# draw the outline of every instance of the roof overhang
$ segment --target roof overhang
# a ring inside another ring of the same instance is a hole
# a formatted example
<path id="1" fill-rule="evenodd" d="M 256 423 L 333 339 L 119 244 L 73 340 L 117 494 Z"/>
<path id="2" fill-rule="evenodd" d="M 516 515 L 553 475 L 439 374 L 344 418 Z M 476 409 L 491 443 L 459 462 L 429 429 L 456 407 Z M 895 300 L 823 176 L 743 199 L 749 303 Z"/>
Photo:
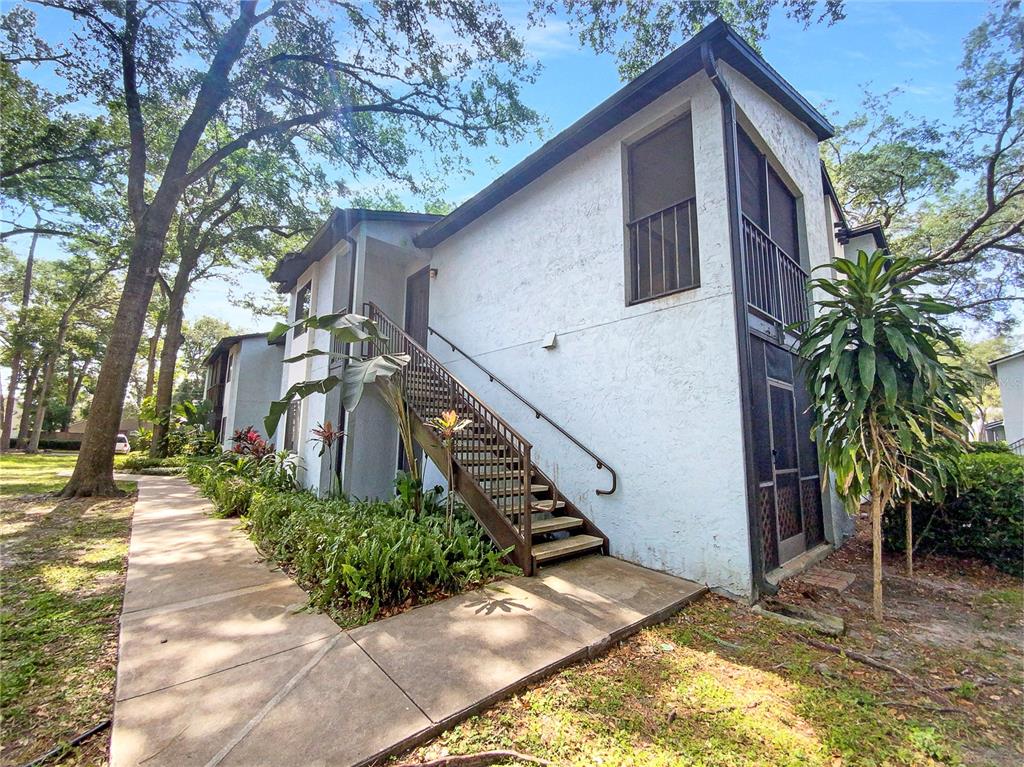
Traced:
<path id="1" fill-rule="evenodd" d="M 423 225 L 433 224 L 443 217 L 436 214 L 419 213 L 400 211 L 386 211 L 358 208 L 335 208 L 301 251 L 286 255 L 278 262 L 268 278 L 270 282 L 277 283 L 279 292 L 286 292 L 292 289 L 301 275 L 313 264 L 329 253 L 360 221 L 387 221 Z"/>
<path id="2" fill-rule="evenodd" d="M 994 376 L 996 373 L 996 369 L 999 365 L 1024 356 L 1024 349 L 1008 354 L 988 362 L 988 366 Z"/>
<path id="3" fill-rule="evenodd" d="M 434 247 L 561 162 L 702 69 L 701 46 L 708 44 L 716 57 L 726 62 L 771 96 L 807 126 L 820 141 L 831 137 L 834 132 L 829 122 L 734 31 L 718 18 L 681 46 L 658 62 L 445 217 L 416 236 L 413 241 L 420 248 Z"/>
<path id="4" fill-rule="evenodd" d="M 203 361 L 204 366 L 209 366 L 218 355 L 227 353 L 233 345 L 241 341 L 260 338 L 268 338 L 269 333 L 264 332 L 260 333 L 255 333 L 234 335 L 221 338 L 209 353 Z M 283 335 L 272 341 L 268 341 L 268 345 L 281 345 L 285 342 Z"/>

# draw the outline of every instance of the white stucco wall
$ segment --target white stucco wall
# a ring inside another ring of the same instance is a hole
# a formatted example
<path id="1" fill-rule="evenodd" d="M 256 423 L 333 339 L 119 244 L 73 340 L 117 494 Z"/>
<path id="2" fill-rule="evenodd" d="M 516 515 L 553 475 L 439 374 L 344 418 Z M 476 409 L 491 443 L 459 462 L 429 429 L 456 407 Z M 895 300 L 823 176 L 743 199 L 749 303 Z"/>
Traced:
<path id="1" fill-rule="evenodd" d="M 227 418 L 226 426 L 225 447 L 231 448 L 230 437 L 236 429 L 252 425 L 263 437 L 267 436 L 263 420 L 268 413 L 270 402 L 279 396 L 278 373 L 282 367 L 283 345 L 268 345 L 266 337 L 243 339 L 233 346 L 231 353 L 233 362 L 232 379 L 228 385 L 229 393 L 225 401 L 224 414 Z"/>
<path id="2" fill-rule="evenodd" d="M 1004 425 L 1007 443 L 1011 443 L 1024 438 L 1024 353 L 999 363 L 996 367 L 996 375 L 998 382 L 1002 401 Z"/>
<path id="3" fill-rule="evenodd" d="M 717 94 L 702 74 L 685 82 L 580 151 L 434 249 L 432 264 L 440 271 L 431 288 L 430 323 L 519 390 L 617 469 L 620 489 L 612 496 L 595 496 L 595 489 L 608 487 L 608 473 L 597 470 L 589 458 L 434 338 L 431 351 L 533 443 L 536 461 L 610 538 L 613 555 L 742 594 L 750 592 L 750 569 L 730 263 L 721 113 Z M 623 146 L 689 110 L 692 116 L 701 277 L 700 288 L 632 306 L 625 304 Z M 552 330 L 558 334 L 556 349 L 541 349 L 541 339 Z"/>
<path id="4" fill-rule="evenodd" d="M 296 438 L 296 452 L 299 458 L 299 480 L 310 489 L 319 489 L 321 480 L 320 459 L 317 455 L 318 445 L 310 441 L 310 430 L 327 419 L 334 419 L 326 410 L 326 395 L 314 394 L 301 400 L 299 426 Z M 310 315 L 319 315 L 331 312 L 333 308 L 337 254 L 337 247 L 310 267 L 300 276 L 290 294 L 288 321 L 294 321 L 297 292 L 311 282 Z M 323 356 L 282 364 L 279 397 L 296 383 L 328 376 L 328 359 Z M 283 357 L 288 358 L 302 353 L 312 348 L 329 349 L 330 334 L 321 330 L 308 330 L 296 339 L 292 330 L 287 333 Z M 276 444 L 283 445 L 285 425 L 283 418 L 275 436 Z"/>

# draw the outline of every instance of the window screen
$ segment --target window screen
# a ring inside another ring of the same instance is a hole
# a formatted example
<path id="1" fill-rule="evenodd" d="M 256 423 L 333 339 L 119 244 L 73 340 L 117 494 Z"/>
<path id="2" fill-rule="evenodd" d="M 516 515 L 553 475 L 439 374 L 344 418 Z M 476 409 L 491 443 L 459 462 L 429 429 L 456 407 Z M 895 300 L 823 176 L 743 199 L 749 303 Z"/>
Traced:
<path id="1" fill-rule="evenodd" d="M 670 207 L 686 199 L 693 197 L 695 193 L 691 116 L 687 115 L 631 147 L 629 160 L 631 221 L 646 217 Z"/>
<path id="2" fill-rule="evenodd" d="M 629 207 L 629 221 L 627 229 L 629 260 L 629 302 L 634 302 L 656 297 L 698 285 L 699 281 L 692 129 L 691 120 L 688 114 L 628 149 Z"/>
<path id="3" fill-rule="evenodd" d="M 297 452 L 297 438 L 299 426 L 300 402 L 296 400 L 290 403 L 287 410 L 286 415 L 284 442 L 284 449 L 294 452 Z"/>
<path id="4" fill-rule="evenodd" d="M 769 165 L 768 170 L 768 189 L 770 224 L 770 236 L 790 257 L 799 262 L 799 252 L 797 222 L 797 210 L 796 199 L 790 192 L 776 172 Z"/>
<path id="5" fill-rule="evenodd" d="M 740 173 L 741 211 L 744 215 L 764 230 L 768 230 L 768 221 L 765 182 L 765 164 L 763 156 L 746 133 L 738 129 L 738 143 L 737 147 Z"/>

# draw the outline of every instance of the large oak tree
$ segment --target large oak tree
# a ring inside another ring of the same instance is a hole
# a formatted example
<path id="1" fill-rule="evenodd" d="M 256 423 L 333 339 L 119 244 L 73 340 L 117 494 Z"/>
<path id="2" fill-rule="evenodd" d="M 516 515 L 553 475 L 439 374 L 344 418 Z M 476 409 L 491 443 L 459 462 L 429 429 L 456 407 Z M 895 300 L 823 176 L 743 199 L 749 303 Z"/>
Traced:
<path id="1" fill-rule="evenodd" d="M 537 117 L 520 103 L 519 85 L 531 75 L 521 41 L 496 7 L 480 0 L 424 4 L 380 2 L 357 5 L 330 1 L 258 2 L 136 0 L 103 4 L 79 0 L 39 0 L 35 5 L 70 13 L 77 25 L 72 39 L 63 43 L 71 53 L 59 70 L 78 97 L 109 105 L 127 124 L 126 215 L 133 232 L 125 283 L 102 366 L 78 463 L 63 495 L 117 494 L 112 475 L 114 442 L 127 385 L 171 225 L 183 194 L 235 154 L 254 145 L 266 150 L 298 143 L 306 155 L 416 185 L 411 159 L 423 148 L 458 158 L 461 145 L 518 139 Z M 167 99 L 188 105 L 165 162 L 148 149 L 153 127 L 146 121 L 146 103 Z M 217 144 L 211 152 L 202 149 L 210 138 Z"/>

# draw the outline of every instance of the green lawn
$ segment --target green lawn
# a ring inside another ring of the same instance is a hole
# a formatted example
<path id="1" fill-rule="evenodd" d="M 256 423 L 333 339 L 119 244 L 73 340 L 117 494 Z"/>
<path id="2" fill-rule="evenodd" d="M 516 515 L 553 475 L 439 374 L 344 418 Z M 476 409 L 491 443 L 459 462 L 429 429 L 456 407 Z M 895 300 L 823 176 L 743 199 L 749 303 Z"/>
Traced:
<path id="1" fill-rule="evenodd" d="M 77 459 L 77 452 L 68 452 L 60 451 L 27 455 L 19 453 L 7 453 L 0 456 L 0 498 L 30 494 L 58 492 L 67 480 L 67 476 L 58 476 L 57 472 L 72 470 Z"/>
<path id="2" fill-rule="evenodd" d="M 54 495 L 67 479 L 56 472 L 73 468 L 75 453 L 50 453 L 31 456 L 11 453 L 0 458 L 0 545 L 3 551 L 2 635 L 0 639 L 0 712 L 3 722 L 3 749 L 0 762 L 5 765 L 23 764 L 109 717 L 112 713 L 118 622 L 122 599 L 133 496 L 119 499 L 58 500 Z M 106 763 L 109 732 L 95 737 L 58 763 L 66 765 Z"/>

